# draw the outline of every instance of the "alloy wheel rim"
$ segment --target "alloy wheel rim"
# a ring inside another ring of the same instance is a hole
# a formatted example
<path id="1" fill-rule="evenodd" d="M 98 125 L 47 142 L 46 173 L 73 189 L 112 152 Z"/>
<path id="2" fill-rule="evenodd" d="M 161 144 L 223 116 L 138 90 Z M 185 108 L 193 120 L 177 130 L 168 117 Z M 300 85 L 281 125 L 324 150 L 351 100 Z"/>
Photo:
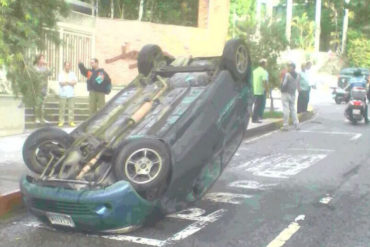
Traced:
<path id="1" fill-rule="evenodd" d="M 154 180 L 159 174 L 162 168 L 162 160 L 159 154 L 155 150 L 147 148 L 144 148 L 137 150 L 130 155 L 124 165 L 126 177 L 132 182 L 136 184 L 146 184 Z"/>

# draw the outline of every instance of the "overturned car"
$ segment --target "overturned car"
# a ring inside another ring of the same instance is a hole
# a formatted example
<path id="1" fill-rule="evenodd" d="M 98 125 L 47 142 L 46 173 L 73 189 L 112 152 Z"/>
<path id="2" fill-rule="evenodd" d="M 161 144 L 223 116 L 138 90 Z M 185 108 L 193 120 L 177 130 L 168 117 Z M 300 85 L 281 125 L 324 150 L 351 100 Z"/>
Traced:
<path id="1" fill-rule="evenodd" d="M 21 179 L 21 190 L 25 204 L 32 214 L 36 215 L 43 221 L 56 227 L 88 231 L 119 233 L 130 231 L 142 225 L 154 215 L 161 215 L 182 209 L 203 196 L 219 176 L 241 143 L 249 121 L 251 104 L 251 63 L 247 47 L 242 40 L 229 40 L 225 46 L 221 57 L 180 58 L 174 59 L 163 55 L 161 49 L 155 45 L 145 45 L 138 55 L 138 65 L 139 75 L 126 88 L 122 90 L 99 112 L 69 134 L 52 127 L 41 128 L 32 133 L 24 143 L 23 154 L 25 165 L 37 175 L 25 176 Z"/>

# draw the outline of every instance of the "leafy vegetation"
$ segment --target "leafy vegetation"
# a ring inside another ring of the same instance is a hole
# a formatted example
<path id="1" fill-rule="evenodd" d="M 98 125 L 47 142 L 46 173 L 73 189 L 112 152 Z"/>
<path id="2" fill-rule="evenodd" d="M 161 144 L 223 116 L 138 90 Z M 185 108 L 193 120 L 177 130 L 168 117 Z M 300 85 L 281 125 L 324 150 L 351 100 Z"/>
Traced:
<path id="1" fill-rule="evenodd" d="M 365 67 L 370 68 L 370 39 L 366 38 L 366 36 L 362 33 L 357 31 L 352 31 L 348 33 L 348 47 L 347 56 L 349 60 L 351 66 L 361 67 Z"/>
<path id="2" fill-rule="evenodd" d="M 0 32 L 0 66 L 4 66 L 7 72 L 7 76 L 12 83 L 12 87 L 15 94 L 22 94 L 25 105 L 34 106 L 39 99 L 41 92 L 41 75 L 34 70 L 32 63 L 32 59 L 29 55 L 32 50 L 44 50 L 46 39 L 46 35 L 48 35 L 48 39 L 58 43 L 58 36 L 53 32 L 48 31 L 56 28 L 57 16 L 66 16 L 68 13 L 68 7 L 64 0 L 55 0 L 51 1 L 37 0 L 27 1 L 29 0 L 0 0 L 0 28 L 7 31 Z"/>
<path id="3" fill-rule="evenodd" d="M 145 21 L 157 23 L 190 26 L 197 26 L 198 12 L 198 0 L 144 0 L 143 13 L 142 21 Z M 137 20 L 139 16 L 140 1 L 136 0 L 99 0 L 99 17 L 112 17 L 112 11 L 111 4 L 113 1 L 113 17 L 118 18 L 132 20 Z M 89 0 L 85 0 L 85 2 L 89 2 Z"/>
<path id="4" fill-rule="evenodd" d="M 284 30 L 285 26 L 281 22 L 275 21 L 267 21 L 261 23 L 259 34 L 260 35 L 256 35 L 257 24 L 253 21 L 246 21 L 238 24 L 237 26 L 236 37 L 243 38 L 248 45 L 253 65 L 253 67 L 257 67 L 257 64 L 260 59 L 267 59 L 267 70 L 269 73 L 269 81 L 271 88 L 277 87 L 280 83 L 280 78 L 279 74 L 280 69 L 277 63 L 278 57 L 280 56 L 280 52 L 286 49 L 288 43 L 286 39 Z"/>

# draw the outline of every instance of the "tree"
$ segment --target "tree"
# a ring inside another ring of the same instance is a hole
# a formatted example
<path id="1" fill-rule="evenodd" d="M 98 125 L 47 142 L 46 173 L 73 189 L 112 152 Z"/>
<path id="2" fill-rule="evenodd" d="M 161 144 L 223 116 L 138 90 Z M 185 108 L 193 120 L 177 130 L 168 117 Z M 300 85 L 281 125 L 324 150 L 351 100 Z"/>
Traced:
<path id="1" fill-rule="evenodd" d="M 303 49 L 311 49 L 313 48 L 314 34 L 314 25 L 315 25 L 313 21 L 309 21 L 308 17 L 306 13 L 302 13 L 304 14 L 300 16 L 295 16 L 293 19 L 292 26 L 296 29 L 298 33 L 297 46 Z"/>
<path id="2" fill-rule="evenodd" d="M 2 31 L 0 34 L 0 66 L 4 66 L 7 72 L 7 78 L 11 81 L 13 90 L 16 95 L 22 94 L 24 103 L 29 106 L 34 106 L 41 89 L 40 82 L 40 77 L 33 67 L 31 59 L 28 55 L 32 51 L 41 51 L 45 48 L 46 37 L 55 42 L 59 42 L 59 37 L 56 32 L 51 31 L 56 29 L 56 25 L 59 16 L 66 16 L 68 13 L 68 6 L 64 0 L 55 0 L 51 1 L 37 0 L 27 1 L 29 0 L 0 0 L 0 27 Z"/>
<path id="3" fill-rule="evenodd" d="M 246 21 L 237 25 L 237 36 L 244 39 L 248 46 L 252 62 L 252 65 L 255 69 L 259 60 L 263 58 L 267 60 L 267 70 L 269 74 L 269 91 L 271 92 L 272 89 L 278 87 L 280 84 L 280 68 L 277 62 L 280 52 L 285 50 L 288 46 L 288 42 L 285 36 L 285 31 L 284 23 L 275 20 L 271 21 L 267 20 L 261 23 L 260 30 L 260 34 L 258 39 L 254 36 L 257 26 L 256 22 L 250 22 Z M 273 110 L 273 100 L 271 96 L 271 110 Z"/>

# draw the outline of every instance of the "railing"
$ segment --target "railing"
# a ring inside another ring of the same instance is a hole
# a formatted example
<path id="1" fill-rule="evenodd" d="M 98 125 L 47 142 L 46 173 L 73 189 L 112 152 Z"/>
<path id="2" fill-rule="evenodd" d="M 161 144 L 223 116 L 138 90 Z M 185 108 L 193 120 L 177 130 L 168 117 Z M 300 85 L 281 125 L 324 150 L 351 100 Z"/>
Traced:
<path id="1" fill-rule="evenodd" d="M 78 70 L 78 62 L 80 61 L 88 66 L 89 62 L 93 55 L 94 39 L 92 32 L 83 31 L 79 30 L 75 30 L 72 28 L 60 27 L 58 32 L 60 37 L 61 41 L 60 45 L 57 45 L 49 39 L 47 37 L 46 48 L 43 54 L 45 54 L 49 69 L 51 70 L 51 74 L 48 81 L 58 81 L 58 76 L 63 69 L 63 65 L 66 60 L 71 64 L 71 70 L 75 72 L 79 81 L 83 81 L 84 79 Z"/>

